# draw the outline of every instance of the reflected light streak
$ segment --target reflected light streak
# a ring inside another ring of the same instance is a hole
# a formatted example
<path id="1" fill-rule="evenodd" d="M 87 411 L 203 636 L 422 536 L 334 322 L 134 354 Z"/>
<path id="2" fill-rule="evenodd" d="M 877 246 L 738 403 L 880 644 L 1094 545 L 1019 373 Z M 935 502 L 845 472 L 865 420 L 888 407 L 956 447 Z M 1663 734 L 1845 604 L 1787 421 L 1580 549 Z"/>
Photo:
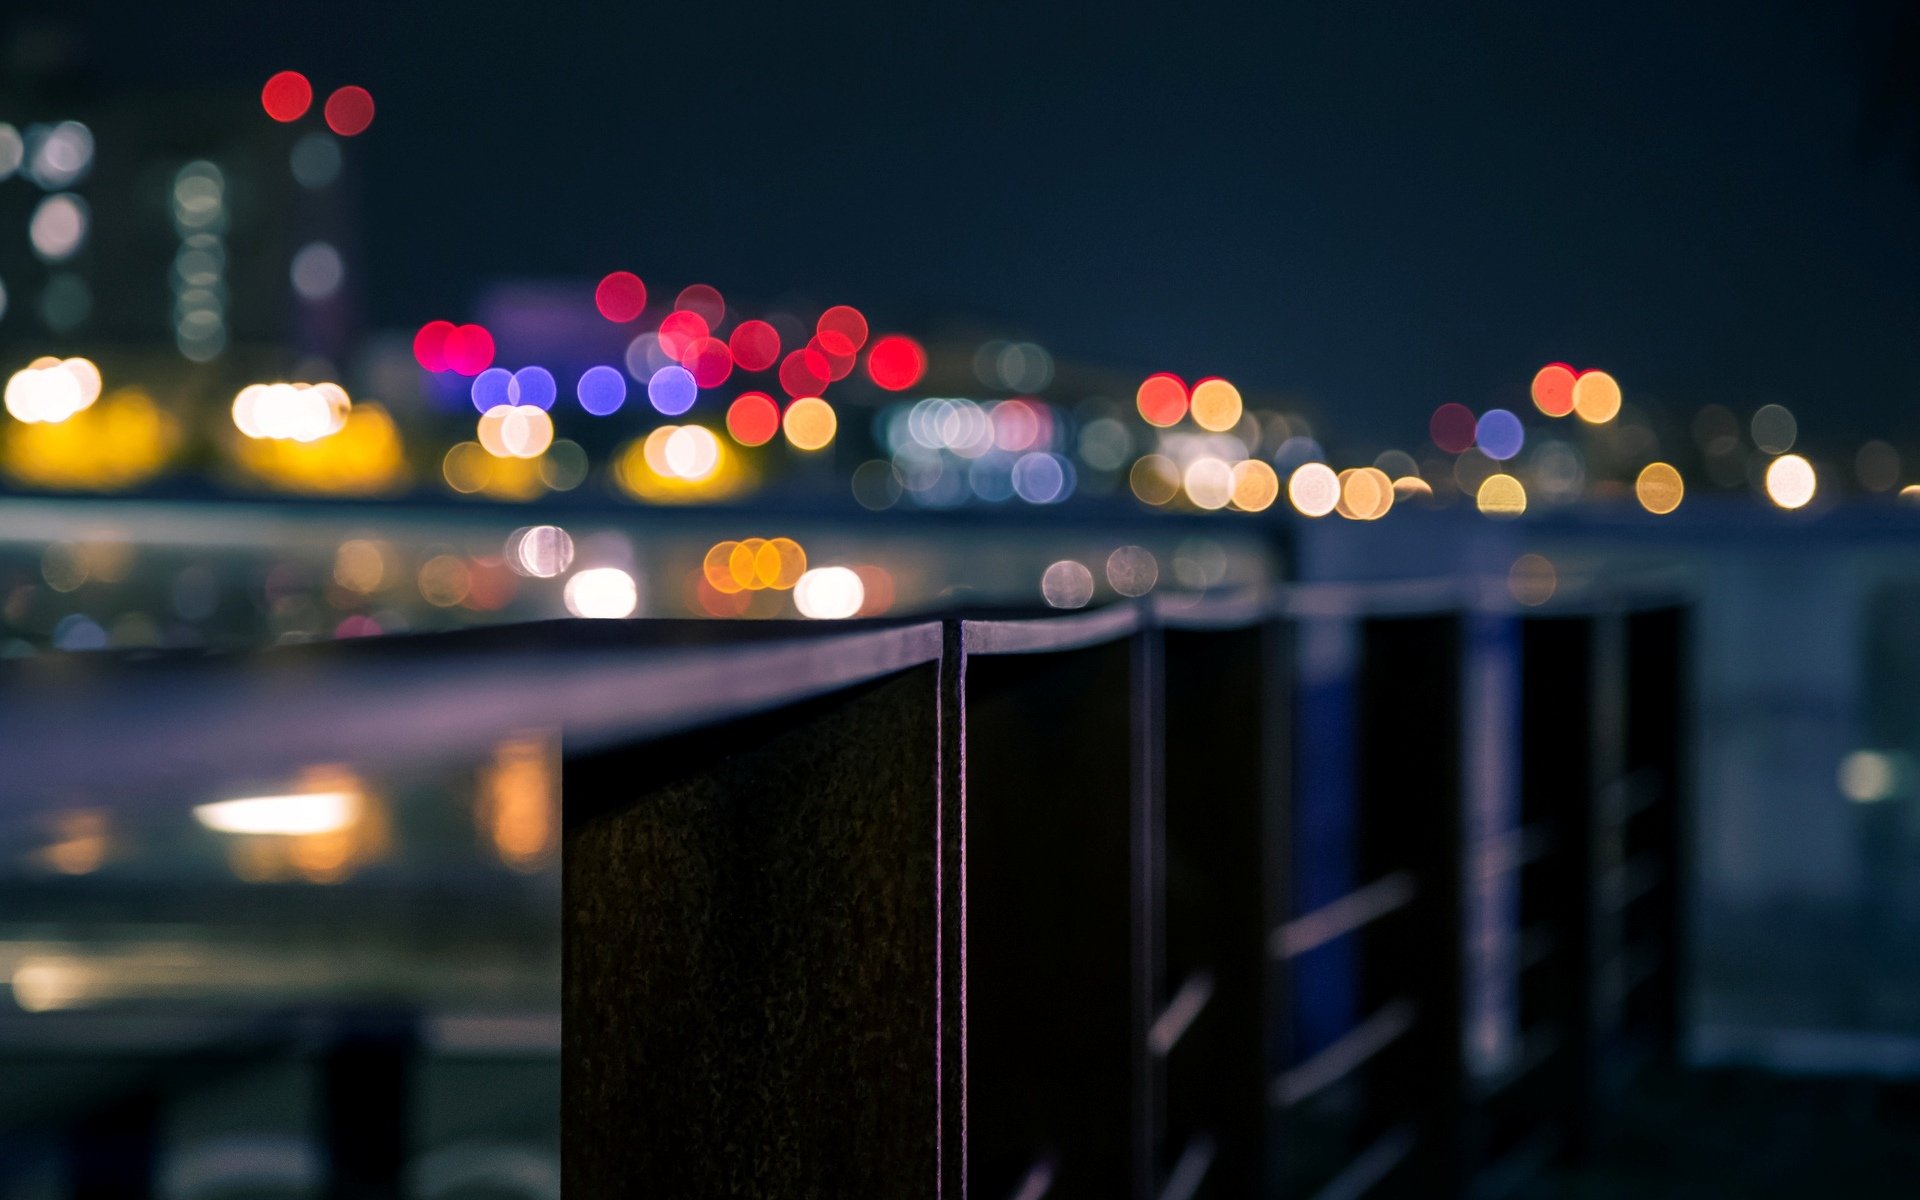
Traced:
<path id="1" fill-rule="evenodd" d="M 242 835 L 276 835 L 301 836 L 335 832 L 352 824 L 360 816 L 362 801 L 358 794 L 349 790 L 249 797 L 197 805 L 193 810 L 194 817 L 201 825 L 218 832 Z"/>

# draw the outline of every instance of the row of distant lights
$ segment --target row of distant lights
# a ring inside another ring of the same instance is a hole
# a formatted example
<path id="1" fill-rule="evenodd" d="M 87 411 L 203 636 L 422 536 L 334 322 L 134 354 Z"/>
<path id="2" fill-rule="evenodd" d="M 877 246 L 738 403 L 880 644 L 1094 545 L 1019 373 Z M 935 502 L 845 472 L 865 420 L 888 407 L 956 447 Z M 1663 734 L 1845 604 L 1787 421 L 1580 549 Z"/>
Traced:
<path id="1" fill-rule="evenodd" d="M 82 196 L 67 190 L 82 181 L 92 166 L 95 152 L 94 136 L 83 122 L 69 120 L 51 124 L 33 124 L 22 130 L 0 121 L 0 182 L 17 175 L 49 193 L 37 202 L 28 220 L 28 239 L 37 258 L 56 268 L 74 257 L 85 245 L 90 226 L 90 209 Z M 54 331 L 65 332 L 83 322 L 91 306 L 91 295 L 82 277 L 62 270 L 50 277 L 41 299 L 42 318 Z M 0 280 L 0 318 L 6 314 L 9 294 Z"/>
<path id="2" fill-rule="evenodd" d="M 227 343 L 226 315 L 228 294 L 225 278 L 227 259 L 223 237 L 228 224 L 225 175 L 215 163 L 202 160 L 186 164 L 175 175 L 172 190 L 173 225 L 179 240 L 171 276 L 174 297 L 173 318 L 177 349 L 189 361 L 206 362 L 220 355 Z"/>
<path id="3" fill-rule="evenodd" d="M 314 442 L 338 432 L 345 427 L 352 405 L 350 397 L 337 383 L 324 382 L 316 384 L 298 383 L 251 384 L 236 394 L 231 410 L 235 426 L 248 438 L 302 442 Z"/>
<path id="4" fill-rule="evenodd" d="M 23 423 L 60 423 L 94 404 L 102 391 L 102 375 L 92 360 L 81 358 L 58 359 L 48 356 L 39 358 L 10 376 L 5 387 L 4 402 L 7 413 Z"/>

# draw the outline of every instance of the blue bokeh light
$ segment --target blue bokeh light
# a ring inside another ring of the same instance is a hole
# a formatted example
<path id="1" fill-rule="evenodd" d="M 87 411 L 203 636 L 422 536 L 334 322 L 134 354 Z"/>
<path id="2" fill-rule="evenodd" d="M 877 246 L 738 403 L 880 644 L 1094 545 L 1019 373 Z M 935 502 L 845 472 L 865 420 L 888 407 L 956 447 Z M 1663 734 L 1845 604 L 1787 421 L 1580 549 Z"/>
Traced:
<path id="1" fill-rule="evenodd" d="M 1061 457 L 1047 452 L 1033 452 L 1024 455 L 1015 463 L 1012 474 L 1013 488 L 1023 500 L 1035 504 L 1050 504 L 1065 498 L 1072 491 L 1071 467 Z"/>
<path id="2" fill-rule="evenodd" d="M 627 385 L 625 377 L 618 369 L 600 364 L 590 368 L 580 376 L 575 392 L 582 408 L 591 415 L 606 416 L 618 411 L 623 405 L 627 395 Z"/>
<path id="3" fill-rule="evenodd" d="M 495 407 L 511 403 L 510 392 L 513 375 L 505 369 L 496 367 L 485 370 L 473 378 L 470 390 L 470 395 L 474 408 L 483 414 Z"/>
<path id="4" fill-rule="evenodd" d="M 527 366 L 513 373 L 509 390 L 509 403 L 534 406 L 549 411 L 557 398 L 557 384 L 551 372 L 540 366 Z"/>
<path id="5" fill-rule="evenodd" d="M 648 401 L 662 414 L 673 416 L 682 415 L 691 409 L 697 397 L 698 387 L 691 372 L 682 366 L 670 365 L 661 368 L 652 375 L 647 385 Z"/>
<path id="6" fill-rule="evenodd" d="M 1507 461 L 1519 454 L 1524 445 L 1525 435 L 1520 419 L 1512 412 L 1502 409 L 1491 409 L 1480 417 L 1475 428 L 1475 443 L 1487 457 L 1496 461 Z"/>

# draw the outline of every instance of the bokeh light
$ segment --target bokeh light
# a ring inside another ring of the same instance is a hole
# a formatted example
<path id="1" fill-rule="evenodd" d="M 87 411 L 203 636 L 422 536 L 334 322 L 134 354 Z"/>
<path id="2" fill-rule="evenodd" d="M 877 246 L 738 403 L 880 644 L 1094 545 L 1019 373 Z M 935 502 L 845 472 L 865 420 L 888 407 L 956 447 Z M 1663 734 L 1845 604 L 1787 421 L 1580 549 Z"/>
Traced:
<path id="1" fill-rule="evenodd" d="M 617 323 L 629 323 L 639 318 L 646 305 L 647 293 L 644 283 L 636 274 L 626 271 L 615 271 L 602 278 L 595 290 L 595 304 L 600 315 L 609 321 Z"/>
<path id="2" fill-rule="evenodd" d="M 1151 454 L 1137 459 L 1129 471 L 1129 488 L 1139 500 L 1152 506 L 1164 506 L 1173 500 L 1180 490 L 1181 478 L 1178 466 L 1165 455 Z"/>
<path id="3" fill-rule="evenodd" d="M 1091 571 L 1082 563 L 1071 559 L 1057 561 L 1049 565 L 1043 573 L 1041 581 L 1041 592 L 1046 605 L 1060 609 L 1076 609 L 1086 606 L 1092 598 L 1095 582 Z"/>
<path id="4" fill-rule="evenodd" d="M 779 358 L 781 343 L 778 331 L 768 322 L 756 319 L 740 322 L 729 337 L 729 347 L 736 365 L 742 370 L 756 372 L 771 368 Z"/>
<path id="5" fill-rule="evenodd" d="M 44 197 L 34 209 L 28 224 L 29 241 L 36 255 L 45 262 L 56 263 L 70 258 L 77 253 L 85 241 L 91 224 L 89 207 L 81 197 L 68 192 Z"/>
<path id="6" fill-rule="evenodd" d="M 475 376 L 492 364 L 495 352 L 494 338 L 487 329 L 477 324 L 467 324 L 455 327 L 447 332 L 441 344 L 441 356 L 446 368 L 464 376 Z"/>
<path id="7" fill-rule="evenodd" d="M 1429 433 L 1434 445 L 1446 453 L 1461 454 L 1475 443 L 1476 422 L 1472 411 L 1462 404 L 1448 403 L 1437 407 L 1429 422 Z"/>
<path id="8" fill-rule="evenodd" d="M 1341 472 L 1336 477 L 1340 485 L 1340 496 L 1335 510 L 1346 519 L 1362 521 L 1378 520 L 1389 512 L 1396 497 L 1391 481 L 1387 475 L 1376 467 L 1369 466 Z"/>
<path id="9" fill-rule="evenodd" d="M 903 335 L 882 336 L 874 342 L 867 354 L 867 372 L 876 386 L 889 391 L 902 391 L 915 385 L 925 373 L 927 362 L 925 351 L 916 340 Z"/>
<path id="10" fill-rule="evenodd" d="M 422 368 L 436 373 L 450 370 L 445 358 L 445 348 L 449 337 L 456 328 L 452 322 L 444 320 L 434 320 L 426 323 L 418 330 L 413 340 L 413 352 L 415 359 Z"/>
<path id="11" fill-rule="evenodd" d="M 631 616 L 638 607 L 638 588 L 634 578 L 622 569 L 608 566 L 579 571 L 568 579 L 563 589 L 563 601 L 568 611 L 575 617 L 594 619 L 617 619 Z"/>
<path id="12" fill-rule="evenodd" d="M 535 459 L 545 452 L 553 441 L 554 429 L 551 418 L 544 409 L 528 405 L 502 405 L 491 409 L 480 417 L 477 427 L 477 441 L 491 454 L 498 458 Z"/>
<path id="13" fill-rule="evenodd" d="M 832 407 L 823 399 L 816 397 L 804 397 L 794 401 L 788 408 L 782 418 L 782 429 L 789 443 L 797 449 L 805 451 L 815 451 L 823 448 L 833 441 L 837 427 L 837 417 Z"/>
<path id="14" fill-rule="evenodd" d="M 526 366 L 512 373 L 508 388 L 508 403 L 518 405 L 528 405 L 549 411 L 557 399 L 557 383 L 550 371 L 541 366 Z"/>
<path id="15" fill-rule="evenodd" d="M 606 416 L 618 411 L 624 404 L 627 394 L 627 379 L 620 370 L 610 366 L 598 365 L 587 369 L 576 384 L 576 396 L 583 410 L 593 416 Z"/>
<path id="16" fill-rule="evenodd" d="M 292 70 L 285 70 L 272 75 L 262 88 L 261 99 L 264 110 L 276 122 L 289 123 L 299 119 L 310 109 L 313 93 L 311 83 L 303 73 Z"/>
<path id="17" fill-rule="evenodd" d="M 504 560 L 514 573 L 537 578 L 554 578 L 564 573 L 572 563 L 575 549 L 571 536 L 563 529 L 553 524 L 517 528 L 506 540 L 504 547 Z"/>
<path id="18" fill-rule="evenodd" d="M 1869 492 L 1882 493 L 1893 490 L 1898 484 L 1902 465 L 1901 457 L 1897 449 L 1889 443 L 1876 439 L 1864 443 L 1857 452 L 1855 458 L 1855 476 L 1861 487 Z"/>
<path id="19" fill-rule="evenodd" d="M 1141 383 L 1136 393 L 1136 405 L 1141 417 L 1151 425 L 1162 428 L 1170 427 L 1177 424 L 1187 412 L 1189 400 L 1187 386 L 1178 376 L 1163 372 L 1150 376 Z"/>
<path id="20" fill-rule="evenodd" d="M 1797 438 L 1797 423 L 1791 412 L 1782 405 L 1771 403 L 1763 406 L 1756 411 L 1750 422 L 1750 431 L 1755 445 L 1764 452 L 1775 455 L 1782 454 L 1791 449 Z"/>
<path id="21" fill-rule="evenodd" d="M 716 328 L 723 322 L 726 307 L 721 292 L 709 285 L 696 283 L 688 286 L 681 291 L 675 299 L 674 311 L 696 314 L 709 330 Z"/>
<path id="22" fill-rule="evenodd" d="M 374 118 L 374 103 L 371 94 L 363 87 L 348 85 L 338 89 L 329 96 L 324 106 L 323 114 L 327 125 L 336 134 L 343 137 L 357 136 L 370 126 Z"/>
<path id="23" fill-rule="evenodd" d="M 802 616 L 812 619 L 846 619 L 859 614 L 865 600 L 865 586 L 859 574 L 846 567 L 834 566 L 808 570 L 800 577 L 793 589 L 794 605 Z"/>
<path id="24" fill-rule="evenodd" d="M 1210 432 L 1224 432 L 1232 429 L 1240 422 L 1243 411 L 1243 401 L 1238 389 L 1228 381 L 1218 378 L 1205 378 L 1194 384 L 1190 400 L 1190 411 L 1195 423 Z"/>
<path id="25" fill-rule="evenodd" d="M 1678 470 L 1670 464 L 1663 462 L 1654 462 L 1642 469 L 1635 481 L 1635 496 L 1642 507 L 1652 514 L 1663 515 L 1673 512 L 1680 506 L 1684 496 L 1684 482 Z"/>
<path id="26" fill-rule="evenodd" d="M 1265 511 L 1278 499 L 1280 484 L 1277 472 L 1265 462 L 1257 459 L 1247 459 L 1234 464 L 1231 470 L 1231 503 L 1235 508 L 1248 512 Z"/>
<path id="27" fill-rule="evenodd" d="M 662 453 L 669 473 L 684 480 L 701 481 L 712 475 L 720 463 L 720 445 L 710 430 L 696 425 L 678 427 L 667 439 Z"/>
<path id="28" fill-rule="evenodd" d="M 737 397 L 728 408 L 726 422 L 730 435 L 741 445 L 755 447 L 766 444 L 779 432 L 781 421 L 778 407 L 769 395 L 761 392 L 746 392 Z"/>
<path id="29" fill-rule="evenodd" d="M 1476 494 L 1476 505 L 1482 514 L 1497 517 L 1518 517 L 1527 510 L 1527 492 L 1519 479 L 1505 474 L 1493 474 L 1481 483 Z"/>
<path id="30" fill-rule="evenodd" d="M 1534 375 L 1530 390 L 1535 407 L 1546 416 L 1557 418 L 1566 416 L 1574 411 L 1574 387 L 1577 375 L 1569 364 L 1555 362 L 1543 367 Z"/>
<path id="31" fill-rule="evenodd" d="M 1487 457 L 1496 461 L 1506 461 L 1516 457 L 1524 446 L 1525 436 L 1520 419 L 1508 410 L 1496 408 L 1486 411 L 1475 424 L 1475 444 Z"/>
<path id="32" fill-rule="evenodd" d="M 816 323 L 816 334 L 825 350 L 832 354 L 852 358 L 865 344 L 869 334 L 869 326 L 865 316 L 852 306 L 840 305 L 826 309 Z"/>
<path id="33" fill-rule="evenodd" d="M 825 356 L 810 348 L 790 352 L 781 362 L 778 376 L 781 387 L 789 396 L 795 398 L 819 396 L 830 383 L 831 367 Z"/>
<path id="34" fill-rule="evenodd" d="M 1770 500 L 1780 508 L 1792 510 L 1804 507 L 1813 499 L 1817 488 L 1816 473 L 1811 463 L 1800 455 L 1788 454 L 1773 460 L 1767 468 L 1764 479 L 1765 490 Z"/>
<path id="35" fill-rule="evenodd" d="M 1529 606 L 1543 605 L 1551 599 L 1557 588 L 1557 572 L 1551 561 L 1537 552 L 1520 555 L 1512 564 L 1508 572 L 1507 583 L 1509 594 L 1519 603 Z"/>
<path id="36" fill-rule="evenodd" d="M 469 388 L 470 401 L 478 412 L 485 413 L 497 407 L 512 403 L 513 373 L 503 368 L 491 367 L 474 377 Z"/>
<path id="37" fill-rule="evenodd" d="M 1590 424 L 1604 424 L 1613 420 L 1619 413 L 1622 402 L 1622 393 L 1617 381 L 1605 371 L 1590 370 L 1580 373 L 1575 379 L 1572 391 L 1573 410 L 1581 420 Z"/>
<path id="38" fill-rule="evenodd" d="M 661 368 L 652 375 L 647 386 L 649 401 L 655 409 L 665 415 L 674 416 L 682 415 L 691 409 L 698 396 L 698 386 L 691 372 L 679 365 L 670 365 Z"/>
<path id="39" fill-rule="evenodd" d="M 703 389 L 715 388 L 723 384 L 733 371 L 733 359 L 727 343 L 710 335 L 690 342 L 682 355 L 682 363 L 694 377 L 697 386 Z"/>
<path id="40" fill-rule="evenodd" d="M 1231 468 L 1224 460 L 1211 457 L 1201 457 L 1189 464 L 1182 476 L 1182 484 L 1189 501 L 1201 509 L 1211 511 L 1226 507 L 1232 498 L 1233 484 Z"/>
<path id="41" fill-rule="evenodd" d="M 1150 592 L 1157 583 L 1159 575 L 1157 559 L 1146 548 L 1136 545 L 1118 547 L 1108 556 L 1105 571 L 1108 582 L 1115 592 L 1123 596 L 1136 597 Z"/>
<path id="42" fill-rule="evenodd" d="M 4 400 L 6 411 L 17 420 L 27 424 L 64 422 L 93 404 L 101 392 L 102 378 L 98 367 L 86 358 L 56 359 L 44 356 L 12 374 L 5 385 Z"/>
<path id="43" fill-rule="evenodd" d="M 1311 462 L 1302 465 L 1293 472 L 1288 481 L 1288 498 L 1293 507 L 1305 517 L 1320 518 L 1334 512 L 1341 499 L 1342 490 L 1340 480 L 1332 468 L 1323 463 Z"/>
<path id="44" fill-rule="evenodd" d="M 661 322 L 657 331 L 658 343 L 662 352 L 675 362 L 684 364 L 684 359 L 691 345 L 710 335 L 710 326 L 700 314 L 691 311 L 677 310 L 668 314 Z"/>

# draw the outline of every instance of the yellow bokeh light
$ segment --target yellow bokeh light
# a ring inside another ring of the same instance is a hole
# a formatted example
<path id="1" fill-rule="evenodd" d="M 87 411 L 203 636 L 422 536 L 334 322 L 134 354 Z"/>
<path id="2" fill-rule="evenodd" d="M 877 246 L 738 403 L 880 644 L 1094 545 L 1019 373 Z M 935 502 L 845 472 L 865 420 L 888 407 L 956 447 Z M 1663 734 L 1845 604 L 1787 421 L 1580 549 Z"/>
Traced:
<path id="1" fill-rule="evenodd" d="M 1293 507 L 1303 515 L 1316 518 L 1325 516 L 1334 511 L 1341 498 L 1341 483 L 1335 472 L 1326 464 L 1314 462 L 1302 465 L 1293 472 L 1288 481 L 1288 498 Z"/>
<path id="2" fill-rule="evenodd" d="M 1231 472 L 1231 499 L 1233 506 L 1243 511 L 1258 512 L 1266 510 L 1278 499 L 1280 483 L 1275 469 L 1259 459 L 1247 459 L 1235 464 Z"/>
<path id="3" fill-rule="evenodd" d="M 1777 458 L 1768 466 L 1765 476 L 1765 489 L 1770 500 L 1779 507 L 1791 510 L 1803 507 L 1811 501 L 1817 489 L 1817 475 L 1810 462 L 1802 456 L 1790 454 Z"/>
<path id="4" fill-rule="evenodd" d="M 1393 480 L 1393 491 L 1398 500 L 1420 499 L 1431 500 L 1435 494 L 1432 486 L 1419 476 L 1407 475 Z"/>
<path id="5" fill-rule="evenodd" d="M 754 572 L 762 586 L 780 590 L 790 590 L 807 570 L 807 559 L 803 548 L 794 539 L 777 537 L 766 542 L 755 555 Z"/>
<path id="6" fill-rule="evenodd" d="M 1192 390 L 1190 405 L 1191 416 L 1197 425 L 1211 432 L 1225 432 L 1234 428 L 1240 421 L 1243 411 L 1243 402 L 1239 391 L 1227 380 L 1210 377 L 1197 383 Z"/>
<path id="7" fill-rule="evenodd" d="M 429 559 L 419 570 L 417 580 L 419 590 L 423 598 L 437 607 L 454 607 L 466 599 L 471 589 L 470 569 L 464 559 L 452 554 L 442 554 Z"/>
<path id="8" fill-rule="evenodd" d="M 743 590 L 743 586 L 734 577 L 730 568 L 731 556 L 740 543 L 733 540 L 725 540 L 711 547 L 703 560 L 702 572 L 709 585 L 723 594 L 732 594 Z"/>
<path id="9" fill-rule="evenodd" d="M 324 495 L 367 495 L 395 491 L 407 482 L 408 474 L 403 445 L 397 426 L 384 407 L 370 402 L 356 405 L 347 411 L 338 430 L 318 440 L 272 439 L 241 439 L 233 449 L 242 467 L 266 483 L 288 491 Z"/>
<path id="10" fill-rule="evenodd" d="M 336 583 L 348 590 L 365 596 L 380 589 L 387 576 L 387 561 L 392 549 L 381 542 L 363 539 L 353 539 L 342 543 L 337 549 L 333 574 Z"/>
<path id="11" fill-rule="evenodd" d="M 12 424 L 6 429 L 0 464 L 11 479 L 30 486 L 61 489 L 119 490 L 144 483 L 158 475 L 172 459 L 181 441 L 178 422 L 144 393 L 135 389 L 122 389 L 60 421 Z"/>
<path id="12" fill-rule="evenodd" d="M 1580 419 L 1590 424 L 1605 424 L 1618 416 L 1622 402 L 1622 393 L 1617 381 L 1608 373 L 1596 370 L 1583 373 L 1573 383 L 1573 410 Z"/>
<path id="13" fill-rule="evenodd" d="M 463 494 L 475 493 L 484 488 L 491 477 L 494 458 L 476 442 L 467 441 L 456 444 L 447 451 L 442 462 L 442 475 L 449 487 Z"/>
<path id="14" fill-rule="evenodd" d="M 1897 498 L 1906 503 L 1920 503 L 1920 484 L 1911 484 L 1901 488 Z"/>
<path id="15" fill-rule="evenodd" d="M 730 439 L 693 442 L 684 439 L 670 462 L 667 448 L 675 435 L 688 426 L 662 425 L 642 439 L 635 439 L 616 451 L 613 458 L 614 478 L 624 493 L 636 499 L 653 502 L 701 502 L 727 498 L 746 488 L 754 478 Z M 690 479 L 678 474 L 675 467 L 707 467 L 705 473 Z M 709 449 L 713 456 L 710 468 L 704 460 Z"/>
<path id="16" fill-rule="evenodd" d="M 814 451 L 826 447 L 834 438 L 837 428 L 837 418 L 830 404 L 818 397 L 805 397 L 795 400 L 782 417 L 782 429 L 790 444 L 801 451 Z"/>
<path id="17" fill-rule="evenodd" d="M 1391 481 L 1384 472 L 1373 466 L 1341 471 L 1337 477 L 1340 487 L 1339 497 L 1335 507 L 1336 512 L 1347 519 L 1365 521 L 1377 520 L 1391 509 L 1394 499 L 1394 493 Z"/>
<path id="18" fill-rule="evenodd" d="M 1496 474 L 1489 477 L 1480 485 L 1476 498 L 1477 508 L 1485 515 L 1501 517 L 1517 517 L 1525 512 L 1527 505 L 1527 495 L 1524 487 L 1517 478 L 1503 474 Z"/>
<path id="19" fill-rule="evenodd" d="M 1677 469 L 1665 462 L 1655 462 L 1644 468 L 1635 481 L 1635 495 L 1639 502 L 1648 512 L 1660 515 L 1671 513 L 1679 507 L 1684 496 L 1684 482 Z"/>
<path id="20" fill-rule="evenodd" d="M 729 574 L 738 588 L 748 590 L 760 590 L 768 586 L 761 579 L 758 572 L 759 552 L 767 544 L 766 539 L 753 537 L 735 544 L 729 556 L 728 564 Z"/>
<path id="21" fill-rule="evenodd" d="M 558 745 L 553 736 L 533 735 L 507 739 L 497 746 L 493 761 L 482 770 L 475 808 L 476 822 L 503 864 L 516 871 L 536 871 L 550 864 L 558 854 L 559 837 Z"/>
<path id="22" fill-rule="evenodd" d="M 1136 460 L 1129 472 L 1129 485 L 1136 497 L 1143 502 L 1155 506 L 1162 506 L 1168 503 L 1178 494 L 1180 487 L 1180 473 L 1172 460 L 1163 455 L 1151 454 Z"/>

